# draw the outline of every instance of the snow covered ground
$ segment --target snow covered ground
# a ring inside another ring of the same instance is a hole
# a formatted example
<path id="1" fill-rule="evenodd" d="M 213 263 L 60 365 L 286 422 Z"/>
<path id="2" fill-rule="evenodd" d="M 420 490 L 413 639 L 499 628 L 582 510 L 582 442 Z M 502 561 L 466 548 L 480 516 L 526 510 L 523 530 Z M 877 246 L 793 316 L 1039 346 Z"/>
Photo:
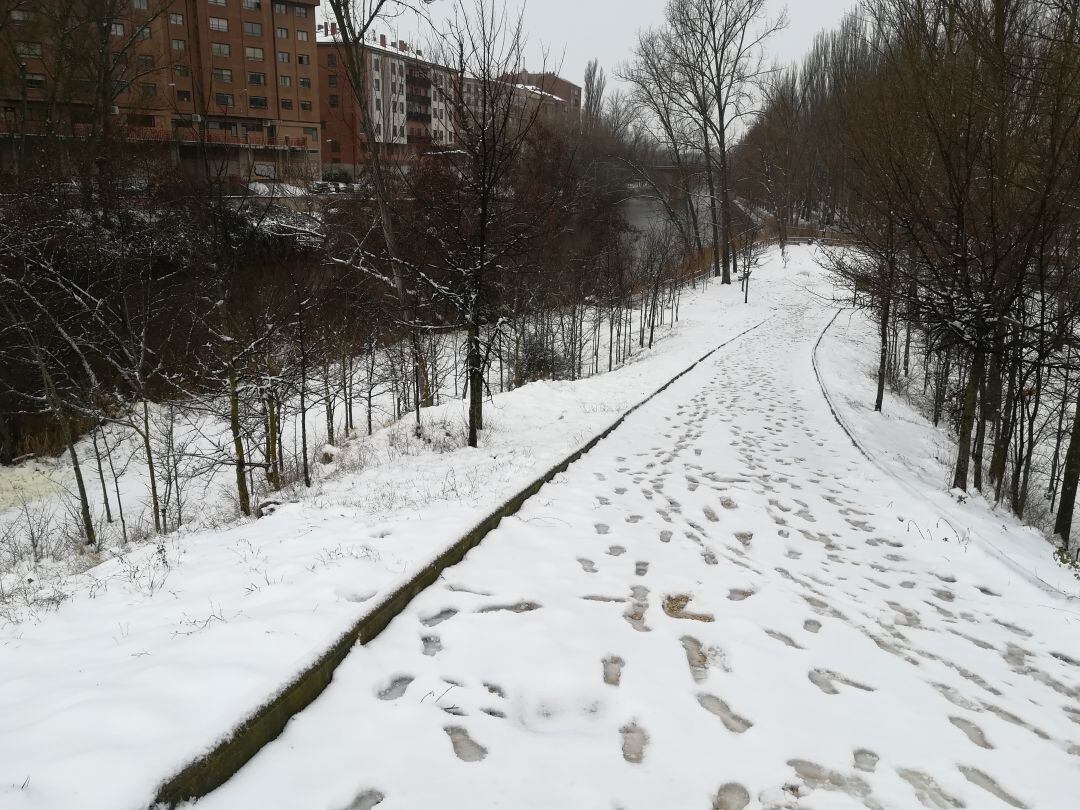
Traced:
<path id="1" fill-rule="evenodd" d="M 749 307 L 742 304 L 737 289 L 712 285 L 706 293 L 685 295 L 678 327 L 617 372 L 573 383 L 535 383 L 496 397 L 485 412 L 487 426 L 480 449 L 460 448 L 465 415 L 460 400 L 424 411 L 430 444 L 413 439 L 408 423 L 380 430 L 373 439 L 349 444 L 302 501 L 285 504 L 269 518 L 165 537 L 62 582 L 67 597 L 56 611 L 39 612 L 34 620 L 0 628 L 0 808 L 136 808 L 148 805 L 159 783 L 206 750 L 321 654 L 343 631 L 505 499 L 596 434 L 705 351 L 768 317 L 791 292 L 779 282 L 774 295 L 764 270 Z M 210 514 L 218 509 L 219 494 L 210 489 L 192 506 Z"/>
<path id="2" fill-rule="evenodd" d="M 598 808 L 830 809 L 856 808 L 1072 808 L 1080 786 L 1080 587 L 1070 572 L 1051 566 L 1047 542 L 977 501 L 959 505 L 945 493 L 933 435 L 916 416 L 890 399 L 887 416 L 873 415 L 862 367 L 869 353 L 839 321 L 819 346 L 819 366 L 834 407 L 874 460 L 864 457 L 833 418 L 811 363 L 816 341 L 833 314 L 811 250 L 799 248 L 786 269 L 773 259 L 756 290 L 774 296 L 777 316 L 676 383 L 542 491 L 408 608 L 377 640 L 349 655 L 328 691 L 229 783 L 197 805 L 200 810 L 247 808 Z"/>

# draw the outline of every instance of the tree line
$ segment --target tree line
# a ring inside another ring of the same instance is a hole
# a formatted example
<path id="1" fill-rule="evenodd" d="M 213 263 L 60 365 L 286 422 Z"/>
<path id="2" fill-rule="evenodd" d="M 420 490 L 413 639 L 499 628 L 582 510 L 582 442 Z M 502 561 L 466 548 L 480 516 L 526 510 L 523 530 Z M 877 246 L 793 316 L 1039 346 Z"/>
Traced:
<path id="1" fill-rule="evenodd" d="M 782 240 L 788 227 L 807 225 L 841 228 L 856 248 L 833 251 L 829 262 L 859 304 L 874 312 L 880 344 L 876 408 L 880 410 L 887 383 L 923 399 L 935 424 L 947 419 L 958 439 L 951 484 L 956 490 L 981 492 L 1023 517 L 1044 521 L 1074 558 L 1080 550 L 1072 531 L 1080 467 L 1080 369 L 1077 338 L 1080 309 L 1080 206 L 1080 4 L 1074 0 L 868 0 L 836 30 L 820 35 L 803 63 L 770 76 L 763 106 L 734 155 L 738 195 L 769 214 Z"/>

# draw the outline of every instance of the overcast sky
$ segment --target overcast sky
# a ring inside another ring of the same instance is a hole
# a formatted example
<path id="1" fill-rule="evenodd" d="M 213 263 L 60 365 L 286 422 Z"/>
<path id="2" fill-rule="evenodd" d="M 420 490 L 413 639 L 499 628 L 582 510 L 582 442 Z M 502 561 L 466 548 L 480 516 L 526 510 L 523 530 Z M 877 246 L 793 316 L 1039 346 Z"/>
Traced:
<path id="1" fill-rule="evenodd" d="M 665 0 L 525 0 L 526 25 L 530 46 L 530 58 L 540 61 L 541 43 L 548 48 L 553 62 L 561 61 L 561 74 L 580 85 L 585 67 L 590 58 L 597 57 L 608 75 L 613 75 L 618 64 L 626 58 L 639 29 L 658 25 L 662 20 Z M 789 26 L 770 43 L 770 57 L 785 64 L 798 59 L 805 53 L 818 31 L 834 27 L 845 12 L 856 4 L 856 0 L 767 0 L 774 15 L 787 8 Z M 413 38 L 420 25 L 401 19 L 386 33 L 406 39 Z M 436 0 L 429 8 L 436 19 L 457 5 L 458 0 Z M 520 8 L 518 0 L 505 0 L 510 9 Z M 466 7 L 471 5 L 471 0 L 465 0 Z"/>

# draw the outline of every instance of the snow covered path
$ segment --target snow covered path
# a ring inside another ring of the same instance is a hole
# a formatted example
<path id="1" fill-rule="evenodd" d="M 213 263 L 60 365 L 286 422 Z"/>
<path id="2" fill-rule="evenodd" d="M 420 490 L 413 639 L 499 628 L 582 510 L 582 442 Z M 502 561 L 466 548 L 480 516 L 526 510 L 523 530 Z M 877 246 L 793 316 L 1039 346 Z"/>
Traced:
<path id="1" fill-rule="evenodd" d="M 831 416 L 810 365 L 814 343 L 833 312 L 811 296 L 793 294 L 776 318 L 677 382 L 507 521 L 367 647 L 355 649 L 324 696 L 292 722 L 283 736 L 198 808 L 516 808 L 987 808 L 1023 807 L 1056 810 L 1074 807 L 1080 784 L 1080 605 L 1038 589 L 977 544 L 938 539 L 932 498 L 917 498 L 861 455 Z"/>

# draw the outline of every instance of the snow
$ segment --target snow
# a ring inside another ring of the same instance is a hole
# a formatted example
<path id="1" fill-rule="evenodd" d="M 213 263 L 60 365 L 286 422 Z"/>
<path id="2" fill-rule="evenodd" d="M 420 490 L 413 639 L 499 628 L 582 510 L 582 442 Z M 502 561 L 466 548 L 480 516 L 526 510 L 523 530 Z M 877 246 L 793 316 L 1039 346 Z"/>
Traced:
<path id="1" fill-rule="evenodd" d="M 222 737 L 324 651 L 348 627 L 509 496 L 616 420 L 622 413 L 711 347 L 761 321 L 771 310 L 766 294 L 749 307 L 733 306 L 734 292 L 714 286 L 706 293 L 684 296 L 679 326 L 618 371 L 579 382 L 537 382 L 495 397 L 487 407 L 481 448 L 462 448 L 466 412 L 460 399 L 424 411 L 428 443 L 414 438 L 408 419 L 339 449 L 303 501 L 284 503 L 265 519 L 170 535 L 62 582 L 70 597 L 54 612 L 39 612 L 33 620 L 0 628 L 0 667 L 6 684 L 0 695 L 0 806 L 6 808 L 107 808 L 147 806 L 158 785 Z M 221 492 L 212 487 L 188 507 L 215 512 Z M 201 436 L 213 431 L 202 425 L 192 429 Z"/>
<path id="2" fill-rule="evenodd" d="M 327 692 L 230 782 L 198 804 L 199 809 L 236 808 L 442 807 L 799 808 L 1063 808 L 1072 806 L 1080 780 L 1080 646 L 1076 579 L 1050 565 L 1047 543 L 976 501 L 956 505 L 944 491 L 942 468 L 915 460 L 933 436 L 892 398 L 889 418 L 867 411 L 872 384 L 862 379 L 874 347 L 839 328 L 821 341 L 818 365 L 837 410 L 874 459 L 863 456 L 836 422 L 814 375 L 814 346 L 834 313 L 810 248 L 795 248 L 786 269 L 772 256 L 757 289 L 775 297 L 777 316 L 674 384 L 535 497 L 408 607 L 377 640 L 349 655 Z M 995 548 L 1017 554 L 1007 565 Z M 939 530 L 949 520 L 961 536 Z"/>
<path id="3" fill-rule="evenodd" d="M 836 311 L 812 247 L 766 256 L 747 307 L 736 287 L 713 286 L 686 301 L 678 330 L 624 369 L 577 383 L 536 383 L 495 398 L 483 448 L 446 451 L 419 445 L 401 425 L 341 452 L 311 498 L 282 505 L 269 519 L 181 537 L 104 564 L 54 613 L 0 634 L 0 805 L 6 809 L 146 807 L 157 784 L 229 730 L 389 590 L 434 556 L 489 508 L 710 348 L 769 318 L 676 382 L 540 492 L 417 599 L 372 644 L 354 649 L 325 693 L 232 780 L 197 808 L 361 808 L 480 807 L 765 808 L 1069 808 L 1077 795 L 1080 746 L 1080 582 L 1051 563 L 1046 541 L 975 499 L 959 505 L 945 491 L 947 444 L 915 414 L 891 397 L 884 416 L 872 414 L 865 325 L 842 314 L 817 347 L 817 365 L 832 405 L 871 458 L 856 448 L 834 418 L 814 372 L 815 345 Z M 453 447 L 463 414 L 457 402 L 425 412 Z"/>

